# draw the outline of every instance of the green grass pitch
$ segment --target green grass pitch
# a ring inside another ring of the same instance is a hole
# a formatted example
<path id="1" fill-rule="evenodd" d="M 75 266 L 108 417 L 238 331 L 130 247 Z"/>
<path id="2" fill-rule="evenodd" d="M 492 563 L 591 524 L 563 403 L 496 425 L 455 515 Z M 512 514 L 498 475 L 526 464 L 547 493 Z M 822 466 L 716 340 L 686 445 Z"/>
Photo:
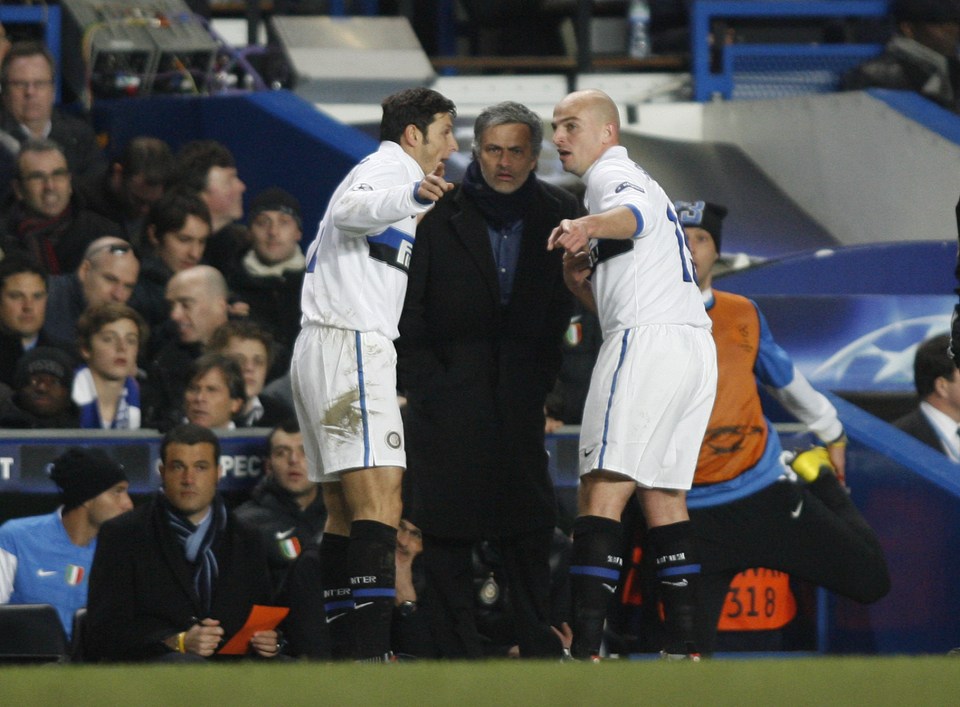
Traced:
<path id="1" fill-rule="evenodd" d="M 0 704 L 12 706 L 157 705 L 184 707 L 251 705 L 277 706 L 308 705 L 383 705 L 398 706 L 455 705 L 548 705 L 552 706 L 689 705 L 699 707 L 718 705 L 950 705 L 960 701 L 960 657 L 926 656 L 922 657 L 832 657 L 784 659 L 718 659 L 692 663 L 670 663 L 653 660 L 611 660 L 600 664 L 499 661 L 468 663 L 411 662 L 392 665 L 359 665 L 304 663 L 266 664 L 252 663 L 200 666 L 94 666 L 74 665 L 0 666 Z"/>

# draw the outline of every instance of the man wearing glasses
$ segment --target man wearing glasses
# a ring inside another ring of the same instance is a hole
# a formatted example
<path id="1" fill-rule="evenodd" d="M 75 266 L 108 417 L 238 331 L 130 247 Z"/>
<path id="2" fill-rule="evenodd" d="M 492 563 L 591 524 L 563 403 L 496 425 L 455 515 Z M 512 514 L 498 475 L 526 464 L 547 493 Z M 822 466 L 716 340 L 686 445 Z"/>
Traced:
<path id="1" fill-rule="evenodd" d="M 71 172 L 78 178 L 98 176 L 106 170 L 106 160 L 98 146 L 92 128 L 83 120 L 54 110 L 55 93 L 55 64 L 51 53 L 41 42 L 29 41 L 13 43 L 0 65 L 0 86 L 3 107 L 0 116 L 0 128 L 10 134 L 21 144 L 30 139 L 49 138 L 61 145 Z"/>
<path id="2" fill-rule="evenodd" d="M 4 253 L 21 252 L 43 266 L 52 276 L 70 272 L 80 266 L 85 250 L 90 243 L 101 236 L 120 232 L 118 225 L 83 207 L 73 193 L 72 177 L 64 150 L 50 138 L 28 140 L 21 148 L 17 158 L 13 187 L 16 200 L 4 216 L 4 221 L 0 226 L 3 240 L 2 246 Z"/>

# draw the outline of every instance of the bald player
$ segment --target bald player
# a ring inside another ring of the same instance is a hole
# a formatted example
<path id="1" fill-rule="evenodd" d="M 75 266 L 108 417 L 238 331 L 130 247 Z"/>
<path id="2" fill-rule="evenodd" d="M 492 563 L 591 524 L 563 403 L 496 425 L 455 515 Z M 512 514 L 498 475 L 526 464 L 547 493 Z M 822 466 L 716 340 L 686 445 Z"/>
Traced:
<path id="1" fill-rule="evenodd" d="M 588 217 L 561 221 L 548 238 L 548 249 L 563 248 L 566 285 L 598 315 L 604 337 L 586 400 L 580 439 L 580 483 L 571 564 L 574 628 L 573 656 L 582 659 L 599 660 L 606 607 L 616 588 L 622 565 L 620 516 L 630 496 L 636 492 L 648 526 L 664 608 L 667 634 L 664 656 L 699 658 L 693 635 L 699 568 L 685 500 L 716 393 L 717 365 L 710 320 L 703 306 L 691 257 L 671 200 L 619 143 L 619 112 L 610 97 L 595 89 L 568 94 L 553 110 L 554 141 L 565 170 L 583 178 Z"/>

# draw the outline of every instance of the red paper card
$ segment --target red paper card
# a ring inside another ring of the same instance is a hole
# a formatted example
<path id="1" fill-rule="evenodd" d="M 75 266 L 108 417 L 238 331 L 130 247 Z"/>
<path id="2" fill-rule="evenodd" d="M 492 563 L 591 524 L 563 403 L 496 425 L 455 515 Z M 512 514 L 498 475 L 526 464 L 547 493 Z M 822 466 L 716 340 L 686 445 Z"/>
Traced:
<path id="1" fill-rule="evenodd" d="M 217 652 L 223 655 L 243 655 L 249 651 L 251 638 L 255 632 L 274 629 L 289 614 L 289 608 L 258 605 L 254 605 L 244 626 Z"/>

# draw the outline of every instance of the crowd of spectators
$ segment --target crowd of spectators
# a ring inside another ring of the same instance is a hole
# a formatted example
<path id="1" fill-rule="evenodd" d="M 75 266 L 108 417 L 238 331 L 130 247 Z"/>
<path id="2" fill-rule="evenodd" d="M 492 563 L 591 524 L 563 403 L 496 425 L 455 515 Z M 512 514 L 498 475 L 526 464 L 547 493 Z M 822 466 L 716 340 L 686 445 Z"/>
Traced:
<path id="1" fill-rule="evenodd" d="M 253 604 L 285 603 L 315 631 L 305 636 L 302 623 L 281 624 L 294 646 L 273 628 L 252 634 L 250 654 L 268 659 L 286 652 L 320 658 L 345 655 L 325 629 L 316 576 L 321 570 L 317 549 L 326 515 L 318 485 L 307 476 L 302 435 L 290 402 L 270 389 L 283 386 L 300 324 L 300 295 L 306 264 L 301 244 L 304 226 L 297 198 L 275 186 L 254 195 L 244 215 L 245 186 L 229 148 L 213 140 L 193 140 L 176 150 L 153 136 L 134 137 L 110 163 L 87 123 L 54 107 L 54 62 L 41 43 L 12 45 L 0 65 L 0 184 L 6 169 L 10 187 L 0 197 L 0 429 L 153 429 L 165 433 L 161 454 L 162 491 L 135 513 L 110 521 L 131 508 L 124 471 L 95 452 L 70 451 L 52 465 L 64 507 L 32 525 L 56 536 L 72 566 L 91 574 L 91 622 L 97 629 L 90 656 L 111 659 L 210 657 L 225 637 L 239 629 Z M 567 321 L 572 302 L 563 292 L 554 319 L 557 336 L 566 324 L 569 354 L 537 391 L 557 381 L 547 401 L 548 431 L 566 423 L 578 424 L 599 338 L 595 315 L 579 307 Z M 395 650 L 404 652 L 404 637 L 424 655 L 435 657 L 436 646 L 425 647 L 425 624 L 411 621 L 421 599 L 443 593 L 425 586 L 425 570 L 413 561 L 424 549 L 424 536 L 405 504 L 396 547 Z M 248 501 L 233 512 L 215 490 L 220 475 L 218 431 L 245 427 L 272 428 L 266 439 L 265 474 Z M 493 577 L 479 531 L 465 532 L 462 511 L 449 517 L 454 530 L 437 530 L 425 519 L 428 557 L 444 552 L 448 533 L 460 542 L 455 554 L 468 602 L 479 567 Z M 0 535 L 0 604 L 16 599 L 24 588 L 16 582 L 19 527 L 6 525 Z M 551 655 L 565 641 L 549 632 L 545 607 L 528 607 L 530 632 L 542 634 Z M 482 453 L 465 444 L 452 408 L 448 444 L 471 458 Z M 72 612 L 84 604 L 74 590 L 66 603 L 51 597 L 69 634 Z M 215 620 L 218 582 L 237 591 L 220 610 L 225 625 Z M 911 41 L 921 41 L 912 23 L 928 22 L 929 17 L 904 18 L 898 30 Z M 543 569 L 570 548 L 541 543 Z M 536 530 L 547 539 L 555 535 L 555 518 L 549 513 Z M 93 560 L 99 528 L 106 524 L 105 549 Z M 530 553 L 515 539 L 492 550 Z M 548 591 L 557 578 L 543 571 L 537 590 Z M 523 180 L 535 166 L 539 148 L 533 146 Z M 960 13 L 935 19 L 960 28 Z M 501 317 L 503 302 L 492 302 L 489 317 Z M 532 639 L 514 626 L 508 639 Z M 481 158 L 471 178 L 477 183 L 485 166 Z M 423 375 L 422 386 L 439 384 L 433 375 Z M 154 613 L 158 604 L 169 610 L 160 620 Z M 446 569 L 443 556 L 428 567 Z M 142 590 L 153 583 L 156 601 Z M 469 638 L 480 646 L 476 626 Z M 518 560 L 505 555 L 492 564 Z M 79 482 L 82 471 L 96 480 Z M 467 494 L 482 504 L 486 496 Z"/>

